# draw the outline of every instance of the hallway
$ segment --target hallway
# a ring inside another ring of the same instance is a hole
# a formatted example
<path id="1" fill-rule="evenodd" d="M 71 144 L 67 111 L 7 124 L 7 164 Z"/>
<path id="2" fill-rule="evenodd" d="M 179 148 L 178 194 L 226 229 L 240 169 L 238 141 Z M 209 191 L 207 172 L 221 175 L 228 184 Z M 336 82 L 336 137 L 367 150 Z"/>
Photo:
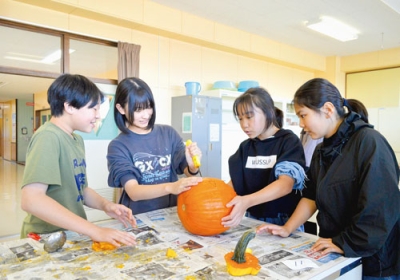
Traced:
<path id="1" fill-rule="evenodd" d="M 25 218 L 26 214 L 20 207 L 21 190 L 22 175 L 23 177 L 24 166 L 11 161 L 4 160 L 0 157 L 0 219 L 1 223 L 0 230 L 0 241 L 4 241 L 10 239 L 19 238 L 19 235 L 23 219 Z"/>

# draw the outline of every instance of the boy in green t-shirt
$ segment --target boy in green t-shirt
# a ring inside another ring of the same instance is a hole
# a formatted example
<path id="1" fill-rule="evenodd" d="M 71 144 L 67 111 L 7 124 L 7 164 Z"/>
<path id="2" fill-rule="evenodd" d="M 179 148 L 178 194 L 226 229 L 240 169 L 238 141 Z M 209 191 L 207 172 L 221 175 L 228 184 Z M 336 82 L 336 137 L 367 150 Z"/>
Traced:
<path id="1" fill-rule="evenodd" d="M 100 115 L 100 105 L 104 96 L 94 83 L 80 75 L 63 74 L 53 82 L 48 91 L 48 96 L 52 117 L 34 133 L 28 147 L 22 186 L 21 201 L 22 210 L 29 212 L 23 223 L 21 234 L 21 238 L 25 238 L 29 232 L 40 233 L 49 233 L 61 230 L 69 230 L 89 236 L 92 240 L 108 242 L 118 247 L 122 244 L 129 245 L 135 245 L 135 238 L 130 233 L 112 229 L 99 227 L 88 221 L 84 209 L 84 205 L 93 208 L 102 210 L 111 217 L 119 220 L 126 226 L 136 226 L 136 221 L 130 209 L 122 205 L 110 202 L 95 192 L 92 188 L 88 187 L 87 180 L 84 141 L 81 136 L 73 132 L 76 130 L 88 133 L 92 131 Z"/>

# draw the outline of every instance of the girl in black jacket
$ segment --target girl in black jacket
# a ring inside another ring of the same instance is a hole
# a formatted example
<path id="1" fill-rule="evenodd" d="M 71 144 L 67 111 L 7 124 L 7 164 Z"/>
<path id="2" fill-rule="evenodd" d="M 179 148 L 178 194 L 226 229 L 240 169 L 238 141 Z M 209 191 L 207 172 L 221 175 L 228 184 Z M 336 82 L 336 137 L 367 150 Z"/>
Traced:
<path id="1" fill-rule="evenodd" d="M 324 138 L 323 142 L 316 147 L 307 176 L 306 187 L 303 191 L 304 195 L 290 219 L 284 226 L 263 225 L 258 228 L 258 232 L 264 231 L 285 237 L 310 218 L 318 208 L 317 220 L 320 229 L 319 238 L 311 249 L 322 254 L 335 253 L 342 254 L 346 257 L 361 257 L 363 265 L 363 279 L 378 279 L 382 277 L 386 279 L 400 279 L 400 213 L 399 168 L 394 152 L 384 137 L 366 122 L 360 110 L 359 103 L 353 102 L 349 104 L 340 94 L 336 87 L 326 80 L 317 78 L 307 82 L 296 91 L 294 98 L 294 107 L 300 119 L 300 125 L 313 139 Z"/>

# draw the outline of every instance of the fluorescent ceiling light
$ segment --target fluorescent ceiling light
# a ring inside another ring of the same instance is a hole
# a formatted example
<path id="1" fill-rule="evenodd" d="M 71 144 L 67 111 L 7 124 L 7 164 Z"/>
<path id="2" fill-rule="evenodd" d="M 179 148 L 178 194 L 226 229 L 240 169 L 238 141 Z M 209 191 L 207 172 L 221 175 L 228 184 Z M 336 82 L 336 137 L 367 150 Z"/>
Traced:
<path id="1" fill-rule="evenodd" d="M 400 1 L 396 0 L 380 0 L 396 12 L 400 14 Z"/>
<path id="2" fill-rule="evenodd" d="M 40 60 L 27 58 L 14 56 L 4 56 L 5 59 L 15 60 L 28 62 L 37 63 L 43 63 Z"/>
<path id="3" fill-rule="evenodd" d="M 307 23 L 307 27 L 318 32 L 336 39 L 343 42 L 357 39 L 359 32 L 355 29 L 333 18 L 327 17 L 321 17 L 321 21 L 316 23 Z"/>
<path id="4" fill-rule="evenodd" d="M 41 60 L 41 62 L 46 64 L 50 64 L 60 59 L 61 57 L 61 50 L 58 50 L 48 55 Z M 74 52 L 76 50 L 70 49 L 69 48 L 69 52 L 70 54 Z"/>
<path id="5" fill-rule="evenodd" d="M 34 63 L 50 64 L 54 64 L 53 63 L 61 58 L 61 50 L 58 50 L 41 59 L 37 57 L 24 54 L 14 53 L 8 53 L 12 55 L 3 56 L 5 57 L 3 58 L 9 59 L 22 61 Z M 74 52 L 76 50 L 70 49 L 69 52 L 70 54 Z"/>

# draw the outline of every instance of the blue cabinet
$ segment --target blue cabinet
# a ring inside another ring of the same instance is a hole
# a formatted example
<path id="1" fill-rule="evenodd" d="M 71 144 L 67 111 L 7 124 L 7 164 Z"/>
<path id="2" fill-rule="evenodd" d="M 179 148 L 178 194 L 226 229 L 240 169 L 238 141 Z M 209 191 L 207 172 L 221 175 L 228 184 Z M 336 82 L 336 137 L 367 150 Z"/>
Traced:
<path id="1" fill-rule="evenodd" d="M 185 141 L 190 139 L 198 145 L 202 152 L 201 171 L 203 177 L 211 177 L 221 179 L 221 133 L 222 111 L 222 105 L 221 98 L 197 95 L 187 95 L 183 96 L 172 97 L 171 124 Z"/>

